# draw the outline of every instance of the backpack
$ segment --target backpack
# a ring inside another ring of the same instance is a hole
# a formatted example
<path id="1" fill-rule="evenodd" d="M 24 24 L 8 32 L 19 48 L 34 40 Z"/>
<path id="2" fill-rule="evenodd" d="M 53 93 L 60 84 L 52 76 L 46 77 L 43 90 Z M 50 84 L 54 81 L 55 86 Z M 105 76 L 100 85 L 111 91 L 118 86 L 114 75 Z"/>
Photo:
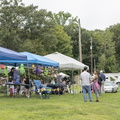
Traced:
<path id="1" fill-rule="evenodd" d="M 103 81 L 101 76 L 99 74 L 98 79 L 98 84 L 101 85 L 102 81 Z"/>

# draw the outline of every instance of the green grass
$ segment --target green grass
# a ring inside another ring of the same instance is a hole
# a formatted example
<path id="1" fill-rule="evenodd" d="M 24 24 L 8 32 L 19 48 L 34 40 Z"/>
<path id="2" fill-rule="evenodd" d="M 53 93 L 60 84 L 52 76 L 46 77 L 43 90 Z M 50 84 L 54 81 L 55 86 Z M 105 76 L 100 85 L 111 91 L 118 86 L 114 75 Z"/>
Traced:
<path id="1" fill-rule="evenodd" d="M 33 96 L 29 99 L 25 97 L 18 98 L 12 98 L 8 96 L 6 98 L 5 96 L 1 94 L 0 99 L 0 120 L 120 120 L 120 92 L 116 93 L 107 93 L 100 96 L 100 102 L 96 103 L 95 100 L 95 96 L 93 93 L 93 102 L 85 102 L 84 103 L 82 94 L 78 93 L 79 94 L 67 94 L 59 96 L 57 95 L 52 95 L 51 94 L 50 99 L 39 99 L 34 96 Z"/>

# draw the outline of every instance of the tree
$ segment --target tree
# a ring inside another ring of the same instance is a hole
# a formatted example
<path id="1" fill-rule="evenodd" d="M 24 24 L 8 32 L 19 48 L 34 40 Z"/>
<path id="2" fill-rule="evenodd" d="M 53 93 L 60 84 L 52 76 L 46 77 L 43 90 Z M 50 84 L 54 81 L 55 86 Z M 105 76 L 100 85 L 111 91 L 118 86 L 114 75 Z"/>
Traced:
<path id="1" fill-rule="evenodd" d="M 105 71 L 106 72 L 116 72 L 117 69 L 116 66 L 115 50 L 115 44 L 112 40 L 113 34 L 108 30 L 103 31 L 99 30 L 97 30 L 93 32 L 93 37 L 95 42 L 96 39 L 96 43 L 97 43 L 95 47 L 96 47 L 96 55 L 98 59 L 97 68 L 100 70 L 101 69 Z"/>
<path id="2" fill-rule="evenodd" d="M 120 24 L 115 24 L 117 25 L 110 26 L 109 29 L 113 34 L 113 40 L 115 43 L 115 47 L 116 53 L 115 54 L 117 62 L 119 67 L 117 68 L 120 68 L 120 62 L 119 64 L 120 58 L 119 52 L 120 50 Z M 120 69 L 119 70 L 120 72 Z"/>
<path id="3" fill-rule="evenodd" d="M 57 43 L 56 46 L 55 51 L 57 51 L 66 55 L 71 56 L 72 52 L 72 48 L 71 44 L 72 44 L 70 36 L 67 35 L 63 29 L 65 29 L 60 25 L 56 25 L 56 26 L 53 30 L 55 35 L 57 39 Z"/>
<path id="4" fill-rule="evenodd" d="M 11 49 L 16 50 L 18 51 L 20 47 L 18 46 L 21 44 L 19 44 L 21 40 L 20 37 L 19 33 L 21 32 L 21 28 L 22 28 L 24 22 L 24 18 L 23 14 L 25 10 L 24 4 L 20 1 L 22 0 L 1 0 L 0 9 L 0 40 L 2 41 L 1 44 L 4 47 Z"/>
<path id="5" fill-rule="evenodd" d="M 37 11 L 32 12 L 32 11 L 27 15 L 26 16 L 26 21 L 24 29 L 25 32 L 26 30 L 26 34 L 28 34 L 27 38 L 32 42 L 34 43 L 34 47 L 32 51 L 28 51 L 30 52 L 33 52 L 34 50 L 34 53 L 43 55 L 53 52 L 53 50 L 56 46 L 56 42 L 57 40 L 54 34 L 52 29 L 56 26 L 55 25 L 51 19 L 52 12 L 51 14 L 51 12 L 47 12 L 47 10 L 42 9 Z"/>
<path id="6" fill-rule="evenodd" d="M 60 11 L 60 12 L 56 14 L 57 13 L 54 13 L 52 19 L 54 22 L 54 23 L 59 25 L 64 26 L 70 23 L 68 23 L 68 22 L 71 17 L 71 14 L 69 13 L 64 13 L 64 11 Z"/>

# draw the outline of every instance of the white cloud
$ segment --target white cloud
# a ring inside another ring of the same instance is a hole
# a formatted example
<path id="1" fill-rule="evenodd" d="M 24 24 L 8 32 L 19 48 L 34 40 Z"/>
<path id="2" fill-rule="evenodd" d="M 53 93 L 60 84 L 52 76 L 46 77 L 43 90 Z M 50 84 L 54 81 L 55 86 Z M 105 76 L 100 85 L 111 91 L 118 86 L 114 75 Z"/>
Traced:
<path id="1" fill-rule="evenodd" d="M 71 13 L 73 17 L 78 16 L 81 20 L 81 26 L 89 30 L 98 29 L 104 29 L 109 26 L 115 24 L 120 23 L 120 16 L 119 11 L 120 13 L 120 6 L 119 8 L 120 2 L 120 0 L 23 0 L 23 4 L 24 3 L 27 5 L 34 3 L 32 4 L 39 6 L 39 9 L 48 9 L 46 10 L 51 11 L 57 13 L 60 11 L 63 11 Z"/>

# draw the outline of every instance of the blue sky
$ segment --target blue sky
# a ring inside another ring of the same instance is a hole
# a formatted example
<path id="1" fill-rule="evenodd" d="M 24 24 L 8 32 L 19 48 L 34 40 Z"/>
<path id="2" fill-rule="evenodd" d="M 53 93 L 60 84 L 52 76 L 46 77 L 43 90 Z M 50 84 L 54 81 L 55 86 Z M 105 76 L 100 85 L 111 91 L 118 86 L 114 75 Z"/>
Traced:
<path id="1" fill-rule="evenodd" d="M 48 11 L 52 11 L 54 13 L 58 13 L 60 11 L 68 12 L 72 14 L 73 17 L 78 16 L 79 19 L 80 17 L 81 22 L 81 26 L 82 28 L 86 28 L 88 30 L 100 29 L 103 30 L 110 26 L 115 24 L 120 23 L 120 0 L 23 0 L 23 2 L 25 5 L 29 5 L 31 4 L 36 5 L 40 8 L 38 9 L 47 9 Z"/>

